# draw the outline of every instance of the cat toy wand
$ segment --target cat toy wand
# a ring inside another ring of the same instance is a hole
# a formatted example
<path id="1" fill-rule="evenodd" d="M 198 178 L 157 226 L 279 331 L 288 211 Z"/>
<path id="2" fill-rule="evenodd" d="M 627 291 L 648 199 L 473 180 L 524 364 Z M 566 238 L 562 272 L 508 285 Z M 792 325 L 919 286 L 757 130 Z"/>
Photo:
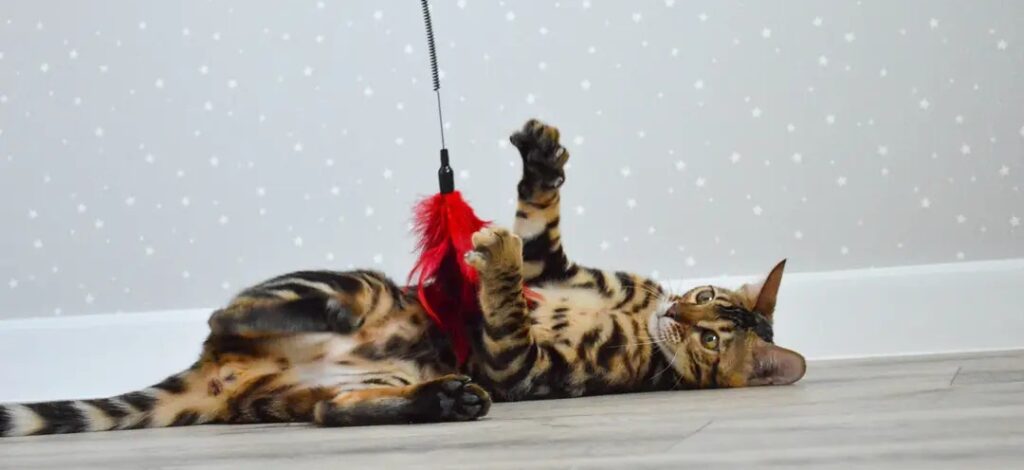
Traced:
<path id="1" fill-rule="evenodd" d="M 464 261 L 463 255 L 472 248 L 471 235 L 489 223 L 479 219 L 455 187 L 448 151 L 445 145 L 438 66 L 431 19 L 427 0 L 420 0 L 425 23 L 434 91 L 437 99 L 441 141 L 440 166 L 438 171 L 439 193 L 420 200 L 414 210 L 414 230 L 418 237 L 417 249 L 419 256 L 408 277 L 410 284 L 414 281 L 417 295 L 426 312 L 450 339 L 458 364 L 462 365 L 468 356 L 470 347 L 466 326 L 468 321 L 480 315 L 477 293 L 478 279 L 476 271 Z"/>

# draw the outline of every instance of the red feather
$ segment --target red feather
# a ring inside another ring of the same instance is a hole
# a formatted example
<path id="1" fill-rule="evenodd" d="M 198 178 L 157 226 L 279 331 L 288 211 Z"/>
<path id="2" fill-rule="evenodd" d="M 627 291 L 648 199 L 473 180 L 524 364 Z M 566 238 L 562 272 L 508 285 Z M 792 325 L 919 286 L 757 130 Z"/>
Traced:
<path id="1" fill-rule="evenodd" d="M 417 246 L 419 257 L 409 275 L 409 281 L 415 284 L 420 302 L 441 330 L 449 336 L 459 365 L 464 364 L 470 349 L 467 322 L 481 314 L 477 296 L 479 282 L 476 270 L 464 262 L 464 254 L 472 249 L 471 236 L 489 223 L 479 219 L 457 190 L 447 194 L 437 194 L 420 201 L 415 208 L 415 231 L 419 238 Z"/>

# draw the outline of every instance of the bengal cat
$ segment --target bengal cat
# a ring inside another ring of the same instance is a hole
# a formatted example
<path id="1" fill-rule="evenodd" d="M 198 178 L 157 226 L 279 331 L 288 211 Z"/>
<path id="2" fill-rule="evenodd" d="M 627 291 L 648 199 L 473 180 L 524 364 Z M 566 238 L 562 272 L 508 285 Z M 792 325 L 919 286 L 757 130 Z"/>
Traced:
<path id="1" fill-rule="evenodd" d="M 681 295 L 670 295 L 657 282 L 636 274 L 587 268 L 567 260 L 559 227 L 559 194 L 569 153 L 560 145 L 558 130 L 532 119 L 510 137 L 524 163 L 513 232 L 493 226 L 476 233 L 467 261 L 480 272 L 482 320 L 473 327 L 474 342 L 468 362 L 458 369 L 445 338 L 433 325 L 415 297 L 378 272 L 301 271 L 277 277 L 244 290 L 209 319 L 210 332 L 197 363 L 153 387 L 109 398 L 0 405 L 0 436 L 15 436 L 220 423 L 310 422 L 325 426 L 338 426 L 474 420 L 488 413 L 492 399 L 509 401 L 655 390 L 707 388 L 792 383 L 802 378 L 806 365 L 801 355 L 773 344 L 772 319 L 785 262 L 779 263 L 761 284 L 745 285 L 736 290 L 710 286 L 697 287 Z M 528 301 L 522 292 L 526 285 L 538 294 Z"/>

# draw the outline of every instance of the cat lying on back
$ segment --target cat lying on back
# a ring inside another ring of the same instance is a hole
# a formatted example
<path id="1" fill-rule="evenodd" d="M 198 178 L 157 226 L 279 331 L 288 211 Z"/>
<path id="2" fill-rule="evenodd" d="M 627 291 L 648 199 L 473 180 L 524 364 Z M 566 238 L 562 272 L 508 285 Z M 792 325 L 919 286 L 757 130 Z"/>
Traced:
<path id="1" fill-rule="evenodd" d="M 0 405 L 0 435 L 12 436 L 219 423 L 309 422 L 329 426 L 472 420 L 487 414 L 492 398 L 508 401 L 656 390 L 709 388 L 794 383 L 805 374 L 804 357 L 773 344 L 772 318 L 785 262 L 778 263 L 762 283 L 733 290 L 712 286 L 697 287 L 682 295 L 669 295 L 658 283 L 635 274 L 586 268 L 566 259 L 559 227 L 559 192 L 569 154 L 559 143 L 558 130 L 532 119 L 510 137 L 524 161 L 514 231 L 491 226 L 476 233 L 466 261 L 479 271 L 482 320 L 474 329 L 474 343 L 467 365 L 457 369 L 445 337 L 437 331 L 415 297 L 378 272 L 301 271 L 277 277 L 242 291 L 226 308 L 214 312 L 209 321 L 211 331 L 198 361 L 191 368 L 146 389 L 110 398 Z M 525 285 L 539 294 L 540 299 L 529 303 L 522 293 Z"/>

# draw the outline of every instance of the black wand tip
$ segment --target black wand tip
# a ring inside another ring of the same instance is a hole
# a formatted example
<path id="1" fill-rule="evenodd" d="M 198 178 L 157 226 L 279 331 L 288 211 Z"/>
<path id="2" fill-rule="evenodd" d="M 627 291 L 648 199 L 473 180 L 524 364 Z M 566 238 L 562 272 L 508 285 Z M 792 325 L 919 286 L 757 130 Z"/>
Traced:
<path id="1" fill-rule="evenodd" d="M 438 171 L 438 177 L 440 190 L 441 194 L 447 194 L 454 191 L 454 173 L 449 163 L 448 149 L 441 149 L 440 154 L 441 162 L 441 166 Z"/>

